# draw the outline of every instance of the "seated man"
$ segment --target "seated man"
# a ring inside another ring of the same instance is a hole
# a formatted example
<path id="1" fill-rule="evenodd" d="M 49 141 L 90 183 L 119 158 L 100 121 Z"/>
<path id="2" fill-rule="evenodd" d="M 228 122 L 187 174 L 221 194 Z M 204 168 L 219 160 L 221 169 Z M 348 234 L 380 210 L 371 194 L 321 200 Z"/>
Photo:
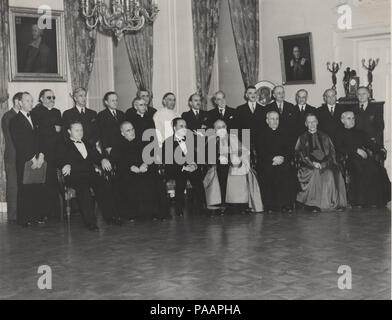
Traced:
<path id="1" fill-rule="evenodd" d="M 156 165 L 148 165 L 144 162 L 142 157 L 143 151 L 142 143 L 135 139 L 135 130 L 133 126 L 130 122 L 124 122 L 120 127 L 122 138 L 117 146 L 113 147 L 110 159 L 116 167 L 116 175 L 117 193 L 122 206 L 122 214 L 126 220 L 131 221 L 137 218 L 151 218 L 155 220 L 160 219 L 164 220 L 168 214 L 166 199 L 165 188 L 161 179 Z"/>
<path id="2" fill-rule="evenodd" d="M 176 215 L 183 216 L 183 209 L 185 204 L 184 193 L 188 179 L 192 185 L 193 201 L 193 210 L 199 214 L 205 203 L 204 199 L 201 168 L 196 164 L 197 158 L 196 144 L 195 137 L 191 131 L 187 129 L 187 124 L 185 120 L 181 118 L 175 118 L 173 122 L 174 135 L 165 140 L 162 146 L 162 161 L 165 167 L 166 174 L 168 180 L 175 180 L 175 189 Z"/>
<path id="3" fill-rule="evenodd" d="M 340 211 L 347 206 L 346 191 L 344 181 L 336 160 L 335 149 L 330 138 L 324 133 L 318 130 L 318 118 L 313 114 L 309 114 L 306 118 L 305 124 L 309 130 L 299 137 L 296 147 L 297 158 L 300 163 L 300 168 L 298 172 L 298 177 L 301 189 L 297 196 L 297 201 L 315 212 L 323 210 L 336 210 Z"/>
<path id="4" fill-rule="evenodd" d="M 62 170 L 62 174 L 65 176 L 66 184 L 75 189 L 80 211 L 85 224 L 90 231 L 98 231 L 97 222 L 94 209 L 95 205 L 89 188 L 93 188 L 95 198 L 102 213 L 104 220 L 108 223 L 120 224 L 119 217 L 112 195 L 112 191 L 109 185 L 103 181 L 105 180 L 97 174 L 94 165 L 101 165 L 103 170 L 108 171 L 112 170 L 111 164 L 107 159 L 103 159 L 96 149 L 87 142 L 83 140 L 83 126 L 79 121 L 71 122 L 68 131 L 70 138 L 61 149 L 58 157 Z"/>
<path id="5" fill-rule="evenodd" d="M 226 209 L 226 204 L 237 205 L 246 205 L 242 213 L 245 213 L 250 207 L 253 212 L 262 212 L 263 208 L 260 191 L 256 175 L 250 167 L 250 152 L 242 145 L 237 136 L 228 133 L 226 123 L 222 120 L 217 120 L 214 124 L 215 135 L 210 136 L 207 143 L 208 164 L 212 165 L 207 174 L 204 180 L 204 184 L 207 204 L 211 209 L 216 209 L 215 205 L 222 205 L 218 210 L 223 215 Z"/>
<path id="6" fill-rule="evenodd" d="M 287 212 L 291 212 L 293 205 L 292 176 L 290 173 L 290 162 L 289 157 L 290 144 L 287 138 L 287 134 L 280 128 L 279 115 L 277 111 L 271 111 L 267 113 L 266 123 L 269 126 L 258 133 L 256 144 L 257 160 L 257 170 L 261 187 L 263 201 L 266 212 L 280 211 Z"/>
<path id="7" fill-rule="evenodd" d="M 386 171 L 374 158 L 373 155 L 382 151 L 381 147 L 371 140 L 367 134 L 359 129 L 355 128 L 355 117 L 353 112 L 349 111 L 342 114 L 341 118 L 344 127 L 338 135 L 337 146 L 337 151 L 341 154 L 347 156 L 347 168 L 349 172 L 350 178 L 349 199 L 352 206 L 361 206 L 365 207 L 375 205 L 380 208 L 385 206 L 391 199 L 391 184 Z"/>

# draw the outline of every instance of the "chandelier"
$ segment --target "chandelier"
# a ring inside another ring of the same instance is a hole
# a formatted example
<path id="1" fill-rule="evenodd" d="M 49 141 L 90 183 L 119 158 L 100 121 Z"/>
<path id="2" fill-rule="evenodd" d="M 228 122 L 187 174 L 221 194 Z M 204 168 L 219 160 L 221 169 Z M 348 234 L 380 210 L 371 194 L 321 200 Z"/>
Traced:
<path id="1" fill-rule="evenodd" d="M 125 33 L 142 29 L 146 21 L 149 23 L 154 23 L 159 11 L 157 3 L 157 0 L 152 0 L 152 7 L 151 12 L 139 4 L 141 3 L 137 0 L 110 0 L 110 5 L 106 4 L 103 0 L 80 0 L 81 4 L 81 15 L 85 18 L 87 27 L 91 30 L 96 28 L 100 31 L 113 34 L 119 42 Z"/>

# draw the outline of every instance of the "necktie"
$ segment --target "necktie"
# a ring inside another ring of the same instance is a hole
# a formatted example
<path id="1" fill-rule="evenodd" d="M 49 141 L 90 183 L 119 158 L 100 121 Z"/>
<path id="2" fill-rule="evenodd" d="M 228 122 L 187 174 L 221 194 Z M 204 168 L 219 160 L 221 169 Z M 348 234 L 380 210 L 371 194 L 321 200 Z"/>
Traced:
<path id="1" fill-rule="evenodd" d="M 364 104 L 361 104 L 360 111 L 363 112 L 364 112 Z"/>
<path id="2" fill-rule="evenodd" d="M 305 106 L 302 106 L 301 109 L 302 114 L 305 110 Z"/>
<path id="3" fill-rule="evenodd" d="M 115 120 L 117 121 L 118 120 L 117 115 L 115 111 L 112 112 L 112 113 Z"/>
<path id="4" fill-rule="evenodd" d="M 224 116 L 224 109 L 219 109 L 219 112 L 222 119 Z"/>
<path id="5" fill-rule="evenodd" d="M 253 103 L 251 103 L 251 112 L 254 113 L 255 111 L 255 104 Z"/>
<path id="6" fill-rule="evenodd" d="M 196 118 L 199 119 L 199 111 L 196 111 L 195 114 Z"/>
<path id="7" fill-rule="evenodd" d="M 283 108 L 282 104 L 279 104 L 279 108 L 277 109 L 279 109 L 279 113 L 282 114 L 283 112 Z"/>
<path id="8" fill-rule="evenodd" d="M 84 115 L 85 115 L 85 108 L 82 108 L 81 110 L 81 114 Z"/>
<path id="9" fill-rule="evenodd" d="M 334 116 L 334 107 L 331 107 L 330 112 L 331 116 Z"/>

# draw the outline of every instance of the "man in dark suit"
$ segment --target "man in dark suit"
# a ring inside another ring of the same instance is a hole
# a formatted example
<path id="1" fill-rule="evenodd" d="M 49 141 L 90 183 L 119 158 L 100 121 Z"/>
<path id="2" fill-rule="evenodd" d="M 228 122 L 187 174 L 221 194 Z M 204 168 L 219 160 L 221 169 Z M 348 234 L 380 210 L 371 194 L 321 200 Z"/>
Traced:
<path id="1" fill-rule="evenodd" d="M 84 139 L 94 146 L 98 143 L 98 139 L 97 112 L 86 107 L 87 105 L 87 93 L 86 89 L 82 88 L 77 88 L 73 93 L 73 98 L 75 103 L 75 107 L 71 109 L 64 112 L 62 121 L 63 125 L 63 129 L 67 140 L 67 131 L 71 122 L 78 121 L 82 123 L 84 130 Z"/>
<path id="2" fill-rule="evenodd" d="M 36 122 L 38 129 L 38 133 L 47 165 L 45 188 L 47 199 L 46 217 L 55 218 L 59 218 L 61 209 L 60 208 L 59 187 L 57 173 L 57 160 L 56 162 L 57 148 L 62 141 L 61 128 L 61 112 L 55 106 L 55 100 L 56 98 L 53 91 L 49 89 L 45 89 L 40 92 L 38 105 L 33 109 L 31 113 Z"/>
<path id="3" fill-rule="evenodd" d="M 380 145 L 383 145 L 384 122 L 382 109 L 378 107 L 370 102 L 370 93 L 368 88 L 363 86 L 358 89 L 357 94 L 358 99 L 359 103 L 354 106 L 353 110 L 355 114 L 356 127 L 361 130 L 366 132 L 371 140 L 375 142 Z"/>
<path id="4" fill-rule="evenodd" d="M 285 100 L 285 90 L 283 86 L 276 86 L 273 91 L 273 95 L 276 100 L 267 107 L 269 111 L 276 111 L 279 115 L 279 127 L 286 132 L 288 136 L 287 136 L 290 141 L 290 145 L 293 151 L 295 146 L 296 140 L 296 132 L 297 124 L 296 111 L 294 105 L 286 101 Z"/>
<path id="5" fill-rule="evenodd" d="M 237 107 L 236 114 L 237 118 L 236 122 L 239 130 L 239 137 L 244 144 L 242 130 L 250 130 L 250 143 L 252 146 L 255 142 L 256 137 L 259 130 L 266 126 L 265 122 L 266 116 L 268 109 L 262 106 L 257 102 L 258 100 L 257 90 L 255 86 L 249 86 L 245 92 L 245 98 L 247 102 L 242 105 Z"/>
<path id="6" fill-rule="evenodd" d="M 145 101 L 147 108 L 146 114 L 147 116 L 152 118 L 155 114 L 157 111 L 152 105 L 152 94 L 149 90 L 145 89 L 142 88 L 137 91 L 136 96 L 137 99 L 142 99 Z M 137 110 L 131 106 L 131 108 L 127 110 L 127 114 L 129 118 L 137 114 Z"/>
<path id="7" fill-rule="evenodd" d="M 341 120 L 341 115 L 346 111 L 350 110 L 347 106 L 337 103 L 337 91 L 333 89 L 329 89 L 324 92 L 323 98 L 325 103 L 317 109 L 317 117 L 319 121 L 320 132 L 321 131 L 327 134 L 331 139 L 334 144 L 336 144 L 336 136 L 338 132 L 343 126 Z"/>
<path id="8" fill-rule="evenodd" d="M 24 170 L 26 162 L 30 162 L 32 169 L 40 169 L 44 163 L 45 157 L 42 152 L 43 148 L 38 133 L 38 128 L 35 120 L 31 113 L 33 102 L 32 95 L 26 92 L 22 95 L 20 112 L 10 121 L 10 129 L 11 137 L 15 147 L 16 153 L 16 165 L 18 189 L 17 204 L 18 209 L 17 216 L 17 220 L 18 224 L 28 227 L 35 223 L 43 223 L 44 211 L 46 198 L 44 192 L 44 188 L 42 184 L 23 184 Z"/>
<path id="9" fill-rule="evenodd" d="M 100 140 L 103 148 L 109 156 L 113 147 L 117 145 L 121 139 L 120 125 L 125 121 L 125 115 L 123 111 L 118 110 L 118 95 L 114 92 L 109 92 L 104 95 L 103 101 L 106 108 L 105 110 L 100 112 L 98 115 L 97 121 L 98 125 Z"/>
<path id="10" fill-rule="evenodd" d="M 236 117 L 236 110 L 227 106 L 225 93 L 223 91 L 219 91 L 215 93 L 215 94 L 212 100 L 215 107 L 214 109 L 208 112 L 208 127 L 213 128 L 216 121 L 219 120 L 223 120 L 226 124 L 228 130 L 237 128 L 235 123 Z"/>
<path id="11" fill-rule="evenodd" d="M 188 100 L 188 104 L 190 111 L 182 113 L 182 117 L 186 122 L 188 130 L 196 131 L 200 129 L 206 129 L 208 124 L 208 113 L 200 108 L 202 105 L 201 100 L 201 96 L 196 93 L 190 96 Z"/>
<path id="12" fill-rule="evenodd" d="M 60 150 L 58 157 L 59 165 L 65 178 L 67 185 L 75 189 L 77 199 L 82 217 L 87 228 L 92 231 L 98 231 L 96 215 L 95 214 L 95 203 L 90 190 L 91 187 L 94 192 L 96 201 L 105 221 L 110 224 L 120 224 L 120 216 L 117 209 L 110 186 L 95 170 L 96 166 L 100 166 L 103 171 L 110 172 L 112 169 L 111 163 L 98 152 L 96 148 L 83 139 L 83 126 L 81 122 L 76 121 L 71 123 L 68 130 L 70 138 L 65 143 Z"/>
<path id="13" fill-rule="evenodd" d="M 17 216 L 17 184 L 16 161 L 16 153 L 14 144 L 11 137 L 10 128 L 10 123 L 13 118 L 19 113 L 20 109 L 20 104 L 23 96 L 23 92 L 19 92 L 13 96 L 13 107 L 3 115 L 1 122 L 2 129 L 5 141 L 4 157 L 4 161 L 6 178 L 6 190 L 7 212 L 7 220 L 12 223 L 16 222 Z"/>
<path id="14" fill-rule="evenodd" d="M 316 108 L 312 106 L 311 106 L 307 103 L 308 97 L 308 92 L 304 89 L 300 89 L 296 94 L 296 101 L 297 103 L 294 108 L 295 110 L 295 123 L 297 124 L 295 137 L 297 140 L 299 136 L 307 131 L 307 127 L 305 126 L 306 116 L 306 115 L 311 114 L 309 113 L 316 114 Z"/>
<path id="15" fill-rule="evenodd" d="M 126 121 L 129 121 L 134 127 L 136 136 L 136 140 L 145 144 L 152 141 L 156 137 L 155 124 L 153 118 L 153 114 L 150 112 L 148 112 L 148 108 L 146 103 L 144 99 L 139 98 L 135 98 L 132 103 L 132 108 L 128 109 L 125 115 Z M 148 133 L 149 141 L 143 141 L 143 135 Z"/>
<path id="16" fill-rule="evenodd" d="M 176 213 L 178 216 L 182 216 L 185 203 L 184 193 L 188 179 L 192 185 L 193 201 L 193 206 L 192 206 L 196 213 L 200 213 L 205 203 L 205 198 L 203 189 L 201 169 L 197 162 L 197 148 L 195 148 L 196 143 L 194 134 L 189 130 L 187 130 L 187 125 L 185 120 L 181 118 L 175 118 L 173 122 L 174 135 L 165 140 L 162 146 L 162 163 L 164 164 L 167 177 L 170 180 L 175 180 L 176 184 L 175 191 L 176 209 Z"/>
<path id="17" fill-rule="evenodd" d="M 267 212 L 280 211 L 287 212 L 291 212 L 293 208 L 294 196 L 292 179 L 293 181 L 293 176 L 290 171 L 291 148 L 287 134 L 279 125 L 279 113 L 276 111 L 269 111 L 266 122 L 268 126 L 259 132 L 256 145 L 257 155 L 257 169 L 262 195 L 264 205 Z"/>

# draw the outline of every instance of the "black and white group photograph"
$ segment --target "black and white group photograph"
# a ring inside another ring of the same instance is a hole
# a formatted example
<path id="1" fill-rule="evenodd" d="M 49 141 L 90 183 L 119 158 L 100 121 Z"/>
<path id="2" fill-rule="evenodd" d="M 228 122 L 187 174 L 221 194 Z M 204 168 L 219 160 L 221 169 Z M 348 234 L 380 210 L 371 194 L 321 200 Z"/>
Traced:
<path id="1" fill-rule="evenodd" d="M 123 300 L 134 303 L 146 301 L 140 319 L 208 318 L 212 316 L 251 319 L 244 301 L 299 300 L 391 300 L 391 119 L 391 0 L 0 0 L 0 300 Z"/>

